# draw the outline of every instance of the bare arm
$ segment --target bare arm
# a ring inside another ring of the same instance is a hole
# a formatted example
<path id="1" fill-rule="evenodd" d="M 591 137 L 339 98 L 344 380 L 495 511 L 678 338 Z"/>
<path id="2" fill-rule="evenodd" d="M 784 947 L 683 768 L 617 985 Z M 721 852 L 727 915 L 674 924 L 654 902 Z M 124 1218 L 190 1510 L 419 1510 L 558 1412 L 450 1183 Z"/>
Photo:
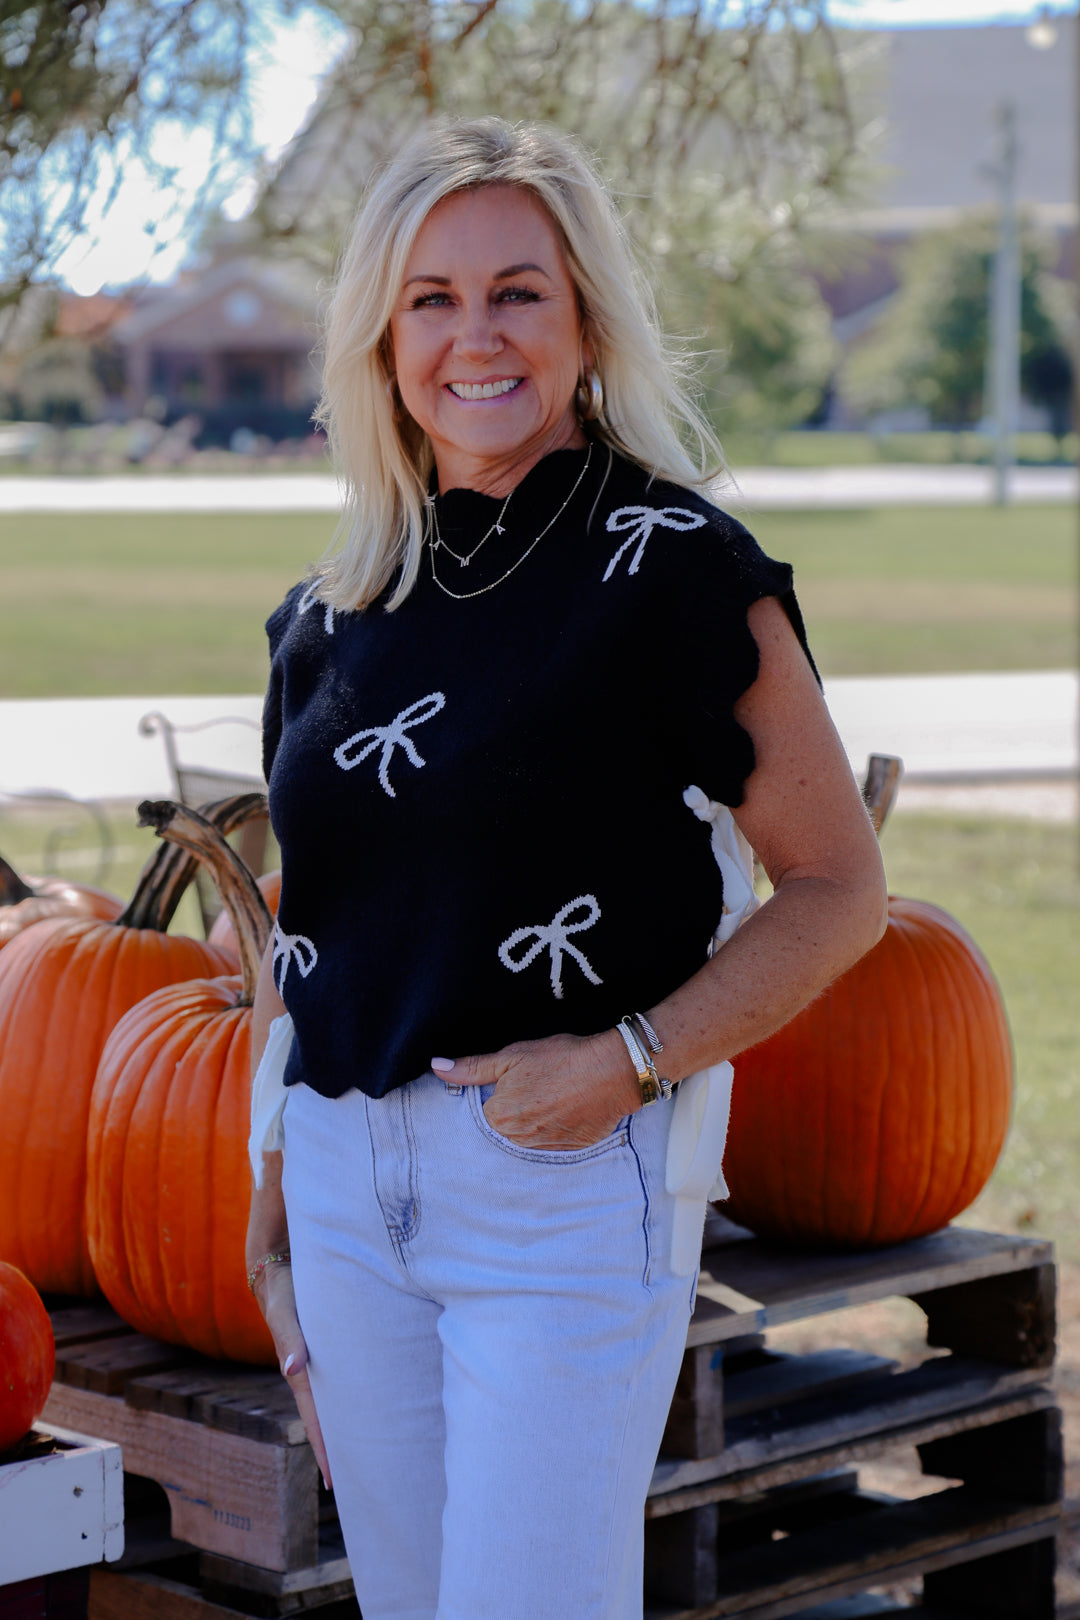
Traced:
<path id="1" fill-rule="evenodd" d="M 886 918 L 886 889 L 876 838 L 812 672 L 780 604 L 769 597 L 751 607 L 748 620 L 761 654 L 758 678 L 736 706 L 736 716 L 754 739 L 756 762 L 735 820 L 757 853 L 774 886 L 774 895 L 691 979 L 648 1013 L 664 1043 L 663 1071 L 676 1080 L 756 1044 L 781 1026 L 881 938 Z M 515 1141 L 535 1147 L 572 1148 L 596 1141 L 641 1104 L 638 1084 L 619 1034 L 607 1031 L 589 1038 L 566 1036 L 512 1045 L 495 1054 L 465 1057 L 437 1073 L 457 1084 L 499 1083 L 485 1107 L 492 1125 Z"/>
<path id="2" fill-rule="evenodd" d="M 311 1393 L 307 1364 L 308 1356 L 295 1305 L 291 1265 L 272 1261 L 262 1269 L 254 1284 L 255 1297 L 273 1337 L 281 1371 L 286 1375 L 327 1488 L 330 1484 L 329 1464 Z M 246 1262 L 249 1270 L 268 1255 L 286 1253 L 289 1248 L 288 1225 L 282 1187 L 283 1154 L 278 1151 L 263 1154 L 263 1184 L 260 1190 L 253 1186 L 246 1243 Z M 264 953 L 253 1007 L 252 1062 L 254 1075 L 263 1054 L 271 1022 L 286 1011 L 272 977 L 272 938 Z"/>

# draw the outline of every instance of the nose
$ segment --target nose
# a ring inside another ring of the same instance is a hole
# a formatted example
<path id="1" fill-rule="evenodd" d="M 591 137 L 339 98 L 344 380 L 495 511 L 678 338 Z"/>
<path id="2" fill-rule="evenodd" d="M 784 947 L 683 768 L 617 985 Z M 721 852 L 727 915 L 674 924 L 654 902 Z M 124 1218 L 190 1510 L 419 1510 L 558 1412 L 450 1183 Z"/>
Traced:
<path id="1" fill-rule="evenodd" d="M 491 311 L 486 302 L 482 305 L 469 307 L 462 311 L 455 339 L 455 350 L 464 360 L 481 361 L 490 358 L 502 348 L 503 340 Z"/>

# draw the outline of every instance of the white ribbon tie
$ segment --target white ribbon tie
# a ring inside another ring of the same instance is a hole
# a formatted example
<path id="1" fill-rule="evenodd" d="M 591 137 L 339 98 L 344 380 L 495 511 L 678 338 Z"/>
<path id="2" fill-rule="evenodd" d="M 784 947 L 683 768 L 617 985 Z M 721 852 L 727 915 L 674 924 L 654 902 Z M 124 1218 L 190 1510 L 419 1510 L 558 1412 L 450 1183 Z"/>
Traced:
<path id="1" fill-rule="evenodd" d="M 317 587 L 313 586 L 306 591 L 297 604 L 297 617 L 301 616 L 313 606 L 317 605 L 325 607 L 324 622 L 325 633 L 333 635 L 334 631 L 334 608 L 331 604 L 323 602 L 317 593 Z"/>
<path id="2" fill-rule="evenodd" d="M 514 973 L 522 972 L 545 950 L 549 950 L 551 958 L 551 986 L 556 999 L 563 999 L 562 962 L 564 953 L 572 956 L 589 982 L 597 986 L 603 982 L 580 949 L 570 942 L 568 936 L 588 929 L 598 921 L 601 915 L 599 903 L 593 895 L 587 893 L 572 900 L 557 913 L 551 924 L 518 929 L 499 946 L 499 956 L 504 966 Z M 515 957 L 512 952 L 527 941 L 532 942 L 523 956 Z M 573 921 L 573 913 L 584 907 L 586 912 L 579 920 Z"/>
<path id="3" fill-rule="evenodd" d="M 688 510 L 673 507 L 660 509 L 641 506 L 629 506 L 612 511 L 607 520 L 606 527 L 609 532 L 632 531 L 612 557 L 603 576 L 602 582 L 608 582 L 625 551 L 636 544 L 636 549 L 629 565 L 628 574 L 633 576 L 638 571 L 648 540 L 654 528 L 658 526 L 679 531 L 688 531 L 704 526 L 706 522 L 705 516 Z"/>
<path id="4" fill-rule="evenodd" d="M 690 1275 L 699 1267 L 705 1199 L 724 1199 L 729 1193 L 721 1170 L 730 1112 L 734 1073 L 731 1062 L 722 1061 L 684 1079 L 676 1091 L 666 1158 L 666 1187 L 675 1198 L 670 1261 L 675 1274 Z M 722 915 L 714 936 L 714 947 L 724 944 L 759 904 L 753 888 L 753 853 L 726 805 L 712 800 L 695 784 L 685 790 L 683 801 L 698 819 L 711 825 L 711 850 L 723 877 Z"/>
<path id="5" fill-rule="evenodd" d="M 378 780 L 389 797 L 397 797 L 389 781 L 388 768 L 396 748 L 401 747 L 415 768 L 422 768 L 425 762 L 408 735 L 408 731 L 434 717 L 446 704 L 445 695 L 440 691 L 427 695 L 400 711 L 389 725 L 372 727 L 356 732 L 334 751 L 335 762 L 345 771 L 353 769 L 381 746 Z"/>
<path id="6" fill-rule="evenodd" d="M 283 991 L 290 962 L 295 961 L 301 977 L 306 978 L 318 963 L 318 953 L 311 940 L 301 934 L 290 935 L 283 932 L 275 921 L 272 972 L 280 995 Z M 277 970 L 280 962 L 280 976 Z"/>

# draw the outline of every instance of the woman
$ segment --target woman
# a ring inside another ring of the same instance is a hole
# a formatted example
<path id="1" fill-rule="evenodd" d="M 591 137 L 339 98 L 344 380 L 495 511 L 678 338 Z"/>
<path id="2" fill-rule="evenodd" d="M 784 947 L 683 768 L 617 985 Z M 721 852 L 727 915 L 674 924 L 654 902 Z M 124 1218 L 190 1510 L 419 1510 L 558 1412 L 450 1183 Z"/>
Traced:
<path id="1" fill-rule="evenodd" d="M 280 918 L 256 999 L 256 1056 L 273 1033 L 256 1085 L 255 1159 L 265 1171 L 251 1207 L 250 1276 L 325 1473 L 331 1471 L 364 1620 L 624 1620 L 641 1613 L 642 1508 L 684 1347 L 696 1266 L 677 1260 L 690 1230 L 699 1250 L 705 1188 L 719 1170 L 719 1144 L 704 1182 L 670 1192 L 671 1082 L 703 1075 L 782 1024 L 880 937 L 886 901 L 876 841 L 821 698 L 786 569 L 701 494 L 711 439 L 676 380 L 609 199 L 572 144 L 552 132 L 485 121 L 425 130 L 373 185 L 344 262 L 328 324 L 323 413 L 346 480 L 345 545 L 311 584 L 296 588 L 268 622 L 273 660 L 264 731 L 273 820 L 284 858 Z M 709 947 L 738 868 L 715 860 L 727 807 L 769 873 L 775 893 L 717 953 Z M 287 1050 L 284 1152 L 262 1122 L 272 1071 Z"/>

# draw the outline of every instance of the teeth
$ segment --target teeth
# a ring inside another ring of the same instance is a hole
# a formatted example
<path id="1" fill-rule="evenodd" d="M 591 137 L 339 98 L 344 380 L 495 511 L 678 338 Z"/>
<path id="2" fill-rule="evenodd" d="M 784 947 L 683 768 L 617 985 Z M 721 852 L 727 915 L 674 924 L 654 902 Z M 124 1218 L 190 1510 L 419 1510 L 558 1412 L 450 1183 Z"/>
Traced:
<path id="1" fill-rule="evenodd" d="M 449 390 L 462 400 L 476 400 L 501 396 L 515 389 L 520 384 L 521 378 L 513 378 L 493 383 L 475 384 L 460 382 L 452 382 L 448 384 Z"/>

